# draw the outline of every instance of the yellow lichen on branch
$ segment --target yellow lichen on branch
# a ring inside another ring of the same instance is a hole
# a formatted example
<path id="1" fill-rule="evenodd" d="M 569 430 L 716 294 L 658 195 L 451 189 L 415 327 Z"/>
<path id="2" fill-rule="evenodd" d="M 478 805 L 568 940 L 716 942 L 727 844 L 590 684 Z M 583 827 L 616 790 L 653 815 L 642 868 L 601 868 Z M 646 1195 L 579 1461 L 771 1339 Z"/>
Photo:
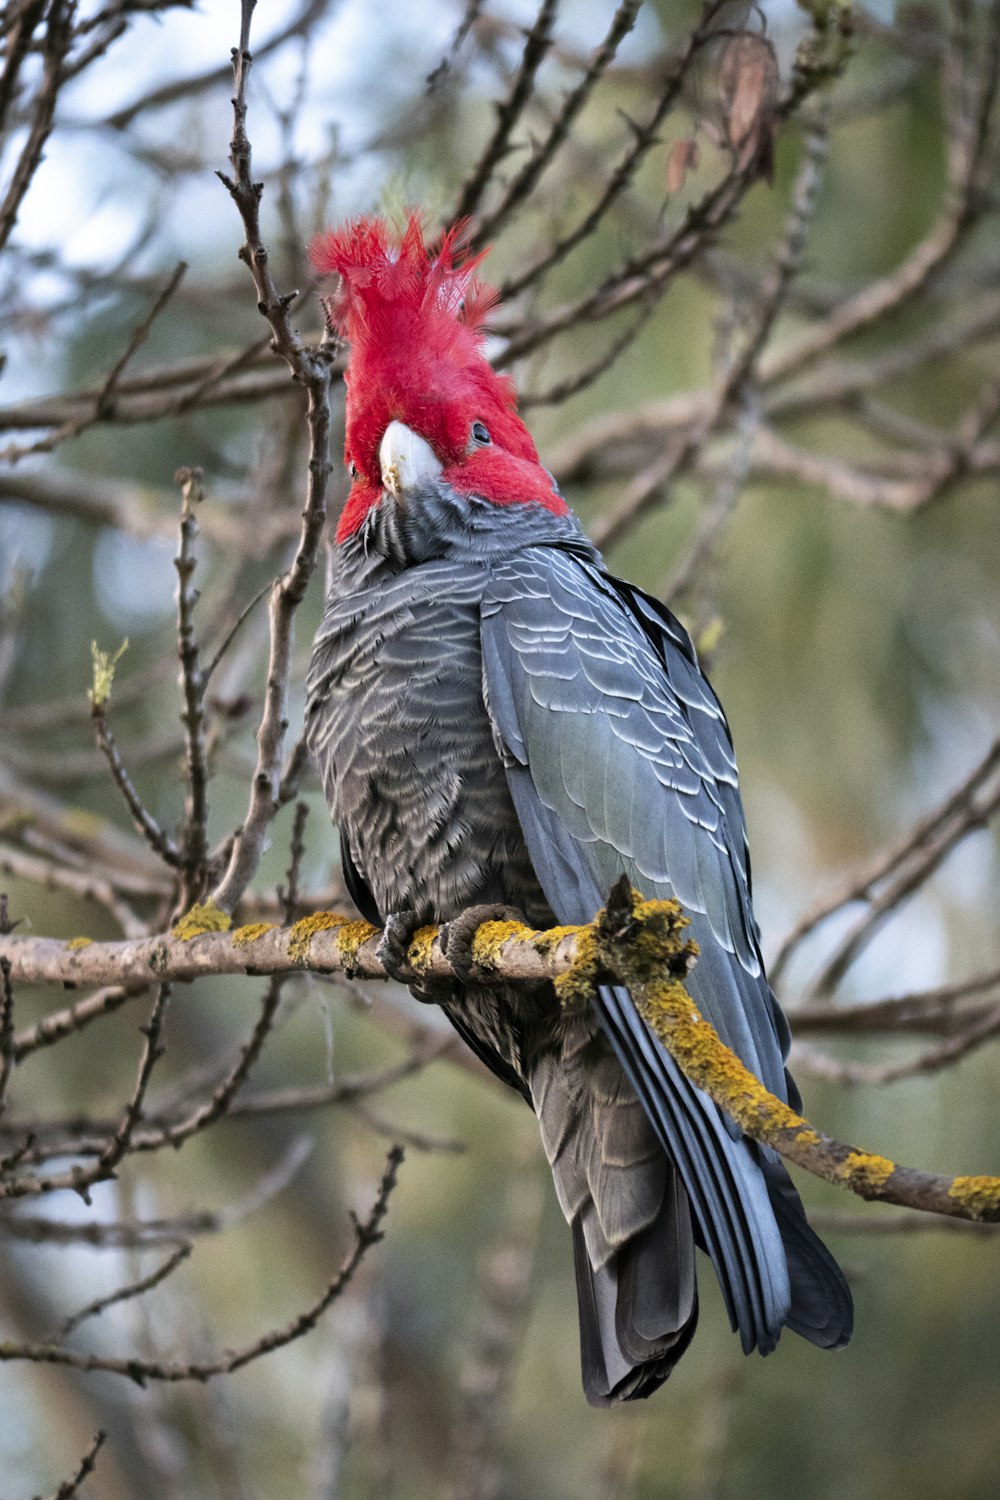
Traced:
<path id="1" fill-rule="evenodd" d="M 823 1179 L 862 1196 L 956 1217 L 1000 1222 L 1000 1178 L 989 1176 L 943 1176 L 912 1169 L 828 1137 L 765 1088 L 699 1013 L 684 981 L 699 955 L 685 915 L 675 901 L 650 900 L 621 882 L 593 923 L 538 931 L 513 921 L 484 921 L 473 935 L 470 952 L 486 983 L 535 986 L 551 982 L 562 1006 L 600 1006 L 599 989 L 604 984 L 626 985 L 642 1019 L 682 1069 L 748 1136 Z M 0 935 L 0 951 L 14 982 L 147 987 L 151 978 L 184 982 L 204 976 L 235 973 L 280 974 L 306 970 L 385 978 L 378 946 L 379 930 L 366 921 L 334 912 L 318 911 L 285 929 L 261 922 L 230 930 L 230 915 L 211 903 L 193 906 L 168 934 L 118 943 L 64 941 L 14 934 Z M 435 927 L 425 925 L 411 939 L 407 961 L 420 979 L 456 980 Z"/>
<path id="2" fill-rule="evenodd" d="M 951 1183 L 948 1194 L 964 1208 L 961 1216 L 985 1221 L 1000 1222 L 1000 1178 L 983 1175 L 973 1176 L 956 1176 Z"/>
<path id="3" fill-rule="evenodd" d="M 289 939 L 288 950 L 289 957 L 304 967 L 308 965 L 310 949 L 313 938 L 319 932 L 344 926 L 348 919 L 342 915 L 327 911 L 319 911 L 301 919 L 292 926 Z"/>
<path id="4" fill-rule="evenodd" d="M 178 921 L 172 929 L 172 936 L 184 942 L 188 942 L 197 937 L 209 933 L 227 932 L 231 926 L 231 916 L 210 901 L 205 903 L 195 903 Z"/>
<path id="5" fill-rule="evenodd" d="M 896 1168 L 895 1163 L 882 1156 L 857 1150 L 851 1150 L 837 1169 L 842 1180 L 864 1196 L 877 1196 L 880 1189 L 888 1182 Z M 861 1192 L 864 1186 L 871 1190 L 867 1193 Z"/>
<path id="6" fill-rule="evenodd" d="M 295 923 L 291 929 L 288 945 L 288 956 L 302 967 L 309 967 L 313 941 L 318 933 L 336 930 L 336 954 L 339 967 L 350 973 L 355 966 L 360 948 L 379 932 L 368 921 L 351 919 L 341 914 L 321 911 L 310 915 Z"/>
<path id="7" fill-rule="evenodd" d="M 438 928 L 433 925 L 425 925 L 416 930 L 412 938 L 407 951 L 407 959 L 417 974 L 422 974 L 428 969 L 433 960 L 433 947 L 434 941 L 438 934 Z M 490 924 L 482 924 L 483 929 Z"/>
<path id="8" fill-rule="evenodd" d="M 248 946 L 256 941 L 270 931 L 274 930 L 276 924 L 265 922 L 259 922 L 242 925 L 232 932 L 232 942 L 239 947 Z"/>
<path id="9" fill-rule="evenodd" d="M 638 1011 L 687 1076 L 751 1137 L 816 1175 L 865 1198 L 889 1201 L 938 1213 L 986 1221 L 1000 1221 L 1000 1177 L 946 1177 L 903 1166 L 883 1156 L 847 1146 L 822 1133 L 765 1088 L 699 1013 L 681 978 L 697 957 L 697 947 L 682 937 L 688 921 L 675 902 L 650 901 L 621 881 L 591 929 L 592 937 L 556 988 L 564 997 L 576 998 L 581 988 L 592 987 L 608 972 L 628 985 Z"/>

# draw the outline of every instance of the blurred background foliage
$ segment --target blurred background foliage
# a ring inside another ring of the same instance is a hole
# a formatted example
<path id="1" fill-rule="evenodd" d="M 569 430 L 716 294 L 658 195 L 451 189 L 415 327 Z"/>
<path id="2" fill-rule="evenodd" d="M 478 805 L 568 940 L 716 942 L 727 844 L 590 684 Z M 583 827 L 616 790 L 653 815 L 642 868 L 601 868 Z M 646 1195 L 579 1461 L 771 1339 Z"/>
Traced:
<path id="1" fill-rule="evenodd" d="M 0 1491 L 6 1500 L 57 1486 L 100 1425 L 111 1433 L 89 1493 L 106 1497 L 425 1497 L 499 1494 L 543 1500 L 751 1497 L 993 1497 L 1000 1449 L 1000 1282 L 997 1238 L 973 1233 L 830 1233 L 857 1294 L 857 1335 L 846 1352 L 828 1357 L 789 1335 L 774 1358 L 743 1360 L 706 1270 L 700 1335 L 666 1388 L 646 1406 L 591 1412 L 580 1394 L 571 1250 L 529 1112 L 499 1086 L 442 1059 L 358 1107 L 227 1121 L 164 1159 L 137 1157 L 94 1195 L 94 1215 L 158 1217 L 240 1202 L 284 1161 L 287 1182 L 226 1232 L 198 1237 L 194 1254 L 164 1286 L 85 1325 L 79 1346 L 199 1355 L 289 1320 L 332 1275 L 350 1235 L 345 1211 L 369 1205 L 389 1134 L 414 1131 L 386 1235 L 332 1314 L 308 1337 L 230 1378 L 201 1387 L 149 1387 L 14 1362 L 0 1366 Z M 907 512 L 852 502 L 798 476 L 750 472 L 711 554 L 673 603 L 704 644 L 739 752 L 766 953 L 819 894 L 901 834 L 974 766 L 1000 721 L 996 465 Z M 9 651 L 0 715 L 7 840 L 17 843 L 16 788 L 29 785 L 81 819 L 129 822 L 91 744 L 86 698 L 92 638 L 111 649 L 128 636 L 112 717 L 139 791 L 167 827 L 181 814 L 172 559 L 178 465 L 202 466 L 207 489 L 197 578 L 206 640 L 271 577 L 302 503 L 305 449 L 301 404 L 277 375 L 261 397 L 92 427 L 49 452 L 16 456 L 0 489 L 0 569 Z M 228 53 L 239 32 L 238 4 L 216 0 L 201 7 L 124 7 L 128 31 L 60 97 L 59 118 L 0 272 L 5 407 L 101 384 L 179 258 L 190 270 L 127 372 L 231 353 L 263 335 L 248 277 L 235 260 L 241 226 L 211 168 L 224 165 L 231 124 Z M 309 24 L 256 65 L 250 129 L 276 273 L 283 287 L 306 285 L 305 243 L 319 226 L 378 206 L 423 205 L 432 221 L 451 207 L 507 89 L 535 9 L 511 0 L 488 5 L 432 91 L 424 81 L 448 51 L 463 9 L 440 0 L 312 5 Z M 941 56 L 950 27 L 996 25 L 986 6 L 879 2 L 859 11 L 849 63 L 826 93 L 830 151 L 799 277 L 772 339 L 779 350 L 817 315 L 900 264 L 941 213 L 946 167 Z M 530 411 L 533 435 L 551 463 L 606 416 L 710 386 L 730 328 L 767 273 L 803 159 L 803 129 L 777 128 L 773 182 L 758 181 L 704 258 L 676 278 L 610 371 L 564 402 Z M 996 1045 L 943 1070 L 872 1088 L 800 1076 L 810 1116 L 834 1134 L 930 1169 L 989 1172 L 1000 1162 Z M 838 993 L 845 1003 L 943 983 L 1000 964 L 996 828 L 969 836 L 862 954 Z M 496 239 L 487 274 L 501 283 L 587 206 L 663 66 L 698 18 L 693 4 L 649 3 L 577 124 L 567 153 Z M 718 177 L 725 153 L 702 132 L 701 162 L 673 195 L 665 187 L 669 147 L 713 115 L 716 83 L 709 60 L 695 71 L 624 201 L 518 308 L 523 319 L 582 295 Z M 368 1072 L 399 1057 L 413 1004 L 307 978 L 289 989 L 255 1089 Z M 27 1244 L 2 1243 L 0 1294 L 5 1334 L 36 1338 L 72 1308 L 152 1268 L 162 1252 Z M 21 1116 L 114 1115 L 135 1063 L 138 1016 L 128 1007 L 15 1075 L 9 1104 Z M 833 361 L 870 361 L 954 319 L 997 286 L 997 220 L 986 215 L 913 303 L 834 351 Z M 211 833 L 219 837 L 242 816 L 263 674 L 265 622 L 257 610 L 219 673 Z M 997 367 L 1000 322 L 982 335 L 865 393 L 907 422 L 950 430 Z M 253 981 L 214 980 L 177 992 L 159 1091 L 230 1055 L 256 1003 Z M 690 470 L 608 552 L 614 568 L 658 594 L 690 544 L 713 486 Z M 565 0 L 532 129 L 537 132 L 606 29 L 614 7 L 596 0 Z M 784 418 L 783 438 L 846 464 L 877 464 L 882 436 L 841 404 Z M 33 933 L 118 935 L 107 911 L 5 871 L 11 910 Z M 585 367 L 630 318 L 628 310 L 599 327 L 584 322 L 514 367 L 521 391 L 542 392 Z M 311 782 L 303 908 L 338 881 L 336 840 Z M 84 507 L 25 494 L 24 475 L 71 473 L 87 494 L 127 505 L 127 526 L 100 525 Z M 772 38 L 784 80 L 810 20 L 802 8 L 776 0 L 740 17 Z M 566 482 L 586 522 L 601 518 L 628 481 L 623 470 Z M 782 979 L 786 1007 L 844 929 L 849 910 L 815 934 Z M 96 128 L 167 81 L 218 69 L 207 87 Z M 299 722 L 303 665 L 322 604 L 318 578 L 300 612 L 292 720 Z M 833 1040 L 833 1056 L 877 1062 L 906 1055 L 912 1039 Z M 255 888 L 272 891 L 287 866 L 292 809 L 281 813 Z M 58 993 L 21 991 L 15 997 L 20 1026 L 64 1003 Z M 275 2 L 257 9 L 258 46 L 303 9 Z M 805 1197 L 827 1215 L 862 1209 L 807 1181 Z M 74 1222 L 91 1212 L 68 1193 L 47 1211 Z M 318 335 L 321 311 L 311 295 L 297 313 L 302 331 Z M 52 430 L 9 427 L 4 442 L 26 443 Z M 981 190 L 997 204 L 994 145 Z M 347 492 L 338 466 L 330 507 Z"/>

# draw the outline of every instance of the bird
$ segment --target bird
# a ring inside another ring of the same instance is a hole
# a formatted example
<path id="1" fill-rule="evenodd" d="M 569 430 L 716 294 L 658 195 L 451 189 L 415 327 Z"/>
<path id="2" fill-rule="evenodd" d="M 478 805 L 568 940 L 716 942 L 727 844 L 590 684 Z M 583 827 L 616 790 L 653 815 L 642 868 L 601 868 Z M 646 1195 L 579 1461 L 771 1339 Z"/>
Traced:
<path id="1" fill-rule="evenodd" d="M 621 985 L 602 985 L 591 1007 L 561 1007 L 553 989 L 476 984 L 468 919 L 516 912 L 535 927 L 589 922 L 621 876 L 647 897 L 678 901 L 701 953 L 686 982 L 696 1006 L 769 1091 L 800 1109 L 802 1102 L 785 1066 L 790 1030 L 766 977 L 752 905 L 748 848 L 731 733 L 687 631 L 662 602 L 610 572 L 542 462 L 520 414 L 513 380 L 493 369 L 484 348 L 496 300 L 461 224 L 432 241 L 418 212 L 398 223 L 367 215 L 316 236 L 310 249 L 331 331 L 346 342 L 345 464 L 352 482 L 332 539 L 329 587 L 306 681 L 306 736 L 337 831 L 346 885 L 361 914 L 384 929 L 382 952 L 389 969 L 405 978 L 405 949 L 417 926 L 443 923 L 448 955 L 463 978 L 446 989 L 411 986 L 418 999 L 435 1001 L 480 1059 L 533 1108 L 573 1247 L 584 1396 L 595 1407 L 648 1397 L 663 1384 L 690 1343 L 698 1321 L 697 1251 L 707 1253 L 744 1352 L 771 1353 L 786 1326 L 820 1348 L 842 1347 L 852 1334 L 852 1297 L 838 1263 L 812 1228 L 780 1157 L 753 1141 L 680 1071 Z"/>

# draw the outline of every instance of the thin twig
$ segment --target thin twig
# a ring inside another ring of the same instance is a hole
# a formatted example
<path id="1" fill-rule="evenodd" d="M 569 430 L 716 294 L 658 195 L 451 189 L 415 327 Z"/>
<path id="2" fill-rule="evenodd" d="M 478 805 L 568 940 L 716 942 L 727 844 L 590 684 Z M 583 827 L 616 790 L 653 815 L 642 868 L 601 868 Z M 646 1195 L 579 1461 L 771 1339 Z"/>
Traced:
<path id="1" fill-rule="evenodd" d="M 95 1435 L 89 1447 L 86 1451 L 74 1476 L 60 1484 L 49 1500 L 72 1500 L 80 1494 L 80 1488 L 83 1483 L 95 1470 L 97 1456 L 106 1439 L 107 1433 L 100 1429 Z"/>
<path id="2" fill-rule="evenodd" d="M 174 841 L 146 808 L 131 779 L 107 718 L 106 702 L 95 698 L 92 702 L 91 717 L 98 746 L 107 761 L 114 781 L 127 805 L 135 827 L 142 835 L 151 849 L 171 868 L 180 869 L 183 864 L 183 854 Z"/>
<path id="3" fill-rule="evenodd" d="M 66 61 L 73 39 L 73 23 L 76 12 L 75 0 L 52 0 L 48 12 L 45 35 L 42 45 L 43 71 L 41 82 L 33 103 L 27 139 L 22 147 L 0 208 L 0 251 L 5 246 L 14 228 L 22 201 L 43 158 L 44 147 L 53 127 L 57 99 L 63 80 Z"/>
<path id="4" fill-rule="evenodd" d="M 313 574 L 326 513 L 325 496 L 332 465 L 329 450 L 331 362 L 327 343 L 310 352 L 289 323 L 288 311 L 295 294 L 280 295 L 272 278 L 260 228 L 259 207 L 262 186 L 252 178 L 250 142 L 246 132 L 246 94 L 252 58 L 248 48 L 254 0 L 243 0 L 240 46 L 233 53 L 235 87 L 233 134 L 230 153 L 234 177 L 219 173 L 241 215 L 246 238 L 239 254 L 253 274 L 260 308 L 273 330 L 272 348 L 284 358 L 296 379 L 306 386 L 308 401 L 307 419 L 310 442 L 307 495 L 298 547 L 289 569 L 273 584 L 269 604 L 271 639 L 264 710 L 257 733 L 258 753 L 247 813 L 235 835 L 226 871 L 213 893 L 212 900 L 222 910 L 231 911 L 255 874 L 269 826 L 280 804 L 281 767 L 287 723 L 288 686 L 295 614 Z"/>
<path id="5" fill-rule="evenodd" d="M 305 1335 L 314 1328 L 323 1314 L 343 1293 L 369 1249 L 382 1239 L 382 1226 L 403 1154 L 402 1147 L 393 1147 L 388 1153 L 386 1166 L 373 1207 L 363 1221 L 352 1216 L 354 1241 L 338 1272 L 318 1299 L 289 1323 L 262 1336 L 250 1344 L 223 1353 L 211 1360 L 193 1361 L 146 1360 L 137 1358 L 114 1358 L 68 1350 L 56 1344 L 22 1344 L 9 1340 L 0 1342 L 0 1362 L 21 1361 L 54 1364 L 84 1371 L 102 1371 L 123 1376 L 142 1386 L 152 1381 L 171 1383 L 192 1381 L 204 1382 L 220 1375 L 230 1374 Z"/>
<path id="6" fill-rule="evenodd" d="M 87 1319 L 101 1314 L 109 1307 L 140 1296 L 153 1289 L 168 1278 L 190 1255 L 193 1248 L 190 1243 L 182 1243 L 150 1274 L 111 1293 L 90 1302 L 62 1322 L 55 1341 L 60 1342 L 66 1338 Z"/>
<path id="7" fill-rule="evenodd" d="M 498 166 L 511 150 L 510 137 L 531 97 L 537 72 L 551 45 L 553 28 L 559 0 L 542 0 L 535 20 L 526 34 L 520 62 L 507 97 L 497 108 L 497 117 L 494 129 L 479 158 L 460 190 L 455 206 L 448 216 L 447 223 L 455 223 L 467 219 L 474 213 Z"/>
<path id="8" fill-rule="evenodd" d="M 912 1210 L 901 1210 L 891 1214 L 879 1213 L 853 1213 L 842 1210 L 809 1208 L 809 1223 L 820 1232 L 889 1236 L 942 1232 L 968 1234 L 989 1240 L 1000 1236 L 1000 1224 L 929 1215 Z"/>
<path id="9" fill-rule="evenodd" d="M 476 1298 L 479 1322 L 460 1371 L 460 1402 L 451 1433 L 451 1451 L 443 1471 L 452 1479 L 446 1493 L 447 1500 L 498 1500 L 509 1491 L 509 1476 L 504 1473 L 503 1438 L 516 1362 L 521 1351 L 523 1330 L 531 1294 L 543 1197 L 540 1178 L 523 1160 L 515 1165 L 504 1205 L 502 1230 L 482 1261 Z"/>
<path id="10" fill-rule="evenodd" d="M 282 907 L 283 921 L 282 925 L 289 926 L 295 922 L 300 914 L 299 909 L 300 892 L 299 887 L 302 861 L 305 854 L 304 832 L 309 812 L 309 804 L 303 801 L 296 803 L 290 847 L 290 862 L 284 887 L 279 887 L 277 894 Z"/>
<path id="11" fill-rule="evenodd" d="M 1000 43 L 997 5 L 990 6 L 989 44 L 983 51 L 975 117 L 971 129 L 953 127 L 949 144 L 946 201 L 942 213 L 927 235 L 890 274 L 867 285 L 862 292 L 841 305 L 791 347 L 775 355 L 763 368 L 767 380 L 799 372 L 838 343 L 874 325 L 898 310 L 922 291 L 932 275 L 942 268 L 963 243 L 966 232 L 978 214 L 975 189 L 984 160 L 988 124 L 998 83 L 997 48 Z"/>
<path id="12" fill-rule="evenodd" d="M 1000 1033 L 1000 1007 L 994 1007 L 977 1017 L 957 1033 L 905 1060 L 893 1063 L 869 1064 L 833 1058 L 814 1047 L 800 1042 L 793 1045 L 792 1065 L 815 1076 L 839 1083 L 879 1087 L 913 1077 L 938 1071 L 957 1062 Z"/>
<path id="13" fill-rule="evenodd" d="M 144 1249 L 164 1244 L 180 1245 L 190 1237 L 224 1232 L 260 1210 L 289 1184 L 313 1149 L 311 1141 L 301 1138 L 292 1143 L 275 1168 L 265 1173 L 252 1190 L 237 1202 L 218 1209 L 191 1212 L 164 1219 L 132 1219 L 121 1221 L 66 1221 L 53 1218 L 21 1214 L 0 1216 L 0 1237 L 34 1244 L 81 1245 L 95 1250 Z"/>
<path id="14" fill-rule="evenodd" d="M 772 982 L 778 984 L 794 952 L 814 930 L 836 913 L 856 903 L 864 902 L 869 909 L 843 940 L 813 987 L 814 993 L 833 984 L 887 916 L 904 897 L 921 884 L 961 839 L 988 816 L 1000 797 L 1000 785 L 991 793 L 988 785 L 1000 766 L 1000 739 L 996 740 L 966 778 L 897 842 L 815 904 L 800 919 L 786 937 L 770 967 Z"/>
<path id="15" fill-rule="evenodd" d="M 271 1031 L 280 1001 L 286 976 L 273 975 L 265 991 L 260 1013 L 251 1033 L 230 1069 L 214 1090 L 210 1099 L 199 1105 L 184 1118 L 162 1130 L 161 1136 L 162 1142 L 177 1147 L 194 1135 L 209 1127 L 229 1111 L 233 1100 L 245 1082 L 258 1058 Z"/>
<path id="16" fill-rule="evenodd" d="M 145 90 L 131 103 L 118 109 L 98 122 L 98 127 L 105 126 L 117 131 L 126 131 L 140 115 L 168 106 L 226 83 L 230 76 L 229 67 L 211 67 L 199 73 L 171 81 L 152 89 Z M 276 52 L 289 41 L 309 36 L 318 20 L 322 18 L 328 8 L 328 0 L 306 0 L 287 25 L 258 48 L 256 55 L 259 59 Z"/>
<path id="17" fill-rule="evenodd" d="M 426 83 L 429 94 L 438 88 L 453 67 L 459 52 L 478 20 L 484 7 L 484 0 L 466 0 L 463 14 L 445 54 L 427 77 Z"/>
<path id="18" fill-rule="evenodd" d="M 184 909 L 201 895 L 208 844 L 207 840 L 209 771 L 206 740 L 205 677 L 201 667 L 200 651 L 194 624 L 194 610 L 200 594 L 191 584 L 196 567 L 195 546 L 198 530 L 195 508 L 203 498 L 200 470 L 180 469 L 174 477 L 183 490 L 179 550 L 174 562 L 178 574 L 177 601 L 178 648 L 184 708 L 181 717 L 185 732 L 186 758 L 184 826 L 182 840 L 182 864 L 184 880 L 181 902 Z"/>
<path id="19" fill-rule="evenodd" d="M 148 312 L 132 330 L 124 350 L 112 367 L 94 398 L 92 409 L 64 423 L 46 436 L 8 455 L 9 462 L 32 455 L 52 452 L 66 441 L 78 437 L 91 427 L 111 416 L 115 409 L 115 399 L 120 380 L 127 366 L 147 338 L 153 323 L 172 298 L 188 268 L 183 260 L 177 266 Z"/>
<path id="20" fill-rule="evenodd" d="M 788 1009 L 796 1034 L 808 1031 L 881 1032 L 935 1032 L 947 1035 L 957 1035 L 973 1017 L 978 1020 L 987 1013 L 982 1007 L 976 1013 L 965 1009 L 958 1003 L 1000 989 L 1000 968 L 994 968 L 966 979 L 895 997 L 849 1004 L 815 1003 Z"/>
<path id="21" fill-rule="evenodd" d="M 49 1014 L 36 1023 L 15 1034 L 12 1049 L 14 1060 L 18 1062 L 40 1048 L 56 1044 L 66 1037 L 82 1030 L 93 1021 L 114 1013 L 126 1003 L 143 997 L 147 988 L 129 990 L 119 986 L 108 986 L 71 1006 Z"/>
<path id="22" fill-rule="evenodd" d="M 5 958 L 0 958 L 0 1117 L 6 1108 L 6 1094 L 15 1061 L 14 998 L 10 962 Z"/>
<path id="23" fill-rule="evenodd" d="M 605 37 L 593 54 L 586 69 L 574 88 L 567 92 L 545 138 L 533 150 L 528 160 L 507 186 L 498 205 L 478 223 L 475 239 L 476 244 L 485 244 L 501 225 L 506 225 L 514 209 L 528 198 L 552 159 L 569 136 L 572 125 L 589 99 L 596 85 L 613 60 L 621 43 L 633 28 L 643 0 L 620 0 Z"/>
<path id="24" fill-rule="evenodd" d="M 170 984 L 163 983 L 158 987 L 157 994 L 148 1022 L 142 1029 L 145 1041 L 134 1085 L 119 1121 L 92 1165 L 85 1167 L 77 1165 L 47 1176 L 11 1175 L 0 1186 L 0 1200 L 32 1196 L 39 1197 L 54 1191 L 69 1190 L 76 1192 L 89 1204 L 91 1187 L 113 1177 L 117 1166 L 129 1150 L 133 1131 L 141 1116 L 152 1074 L 163 1053 L 160 1040 L 163 1021 L 170 996 Z"/>
<path id="25" fill-rule="evenodd" d="M 66 891 L 82 899 L 93 901 L 105 909 L 118 925 L 125 937 L 138 937 L 148 930 L 147 924 L 141 920 L 109 879 L 93 870 L 75 868 L 65 859 L 47 859 L 4 844 L 0 844 L 0 871 L 48 889 Z"/>
<path id="26" fill-rule="evenodd" d="M 644 126 L 632 128 L 630 143 L 611 172 L 597 201 L 573 229 L 557 239 L 540 258 L 516 276 L 508 279 L 501 288 L 501 300 L 507 301 L 536 283 L 573 250 L 592 235 L 620 195 L 628 188 L 644 158 L 657 142 L 659 128 L 675 104 L 695 57 L 709 35 L 717 13 L 725 0 L 706 0 L 696 26 L 690 34 L 661 88 L 657 101 Z"/>
<path id="27" fill-rule="evenodd" d="M 745 399 L 745 392 L 754 381 L 755 366 L 782 305 L 786 288 L 801 264 L 809 229 L 817 208 L 827 153 L 827 137 L 824 116 L 815 114 L 806 140 L 803 161 L 792 192 L 792 202 L 783 235 L 773 255 L 772 267 L 737 353 L 728 361 L 706 412 L 699 422 L 679 434 L 662 455 L 632 485 L 611 512 L 592 523 L 591 534 L 598 547 L 609 548 L 661 498 L 669 484 L 693 455 L 700 452 L 733 403 Z"/>

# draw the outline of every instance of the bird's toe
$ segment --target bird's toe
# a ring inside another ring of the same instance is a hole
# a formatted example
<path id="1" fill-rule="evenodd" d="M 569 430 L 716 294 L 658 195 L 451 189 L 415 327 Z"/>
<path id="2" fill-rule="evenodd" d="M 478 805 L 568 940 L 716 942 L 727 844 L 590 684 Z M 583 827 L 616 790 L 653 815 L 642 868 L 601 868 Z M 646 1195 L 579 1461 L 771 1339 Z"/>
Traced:
<path id="1" fill-rule="evenodd" d="M 524 914 L 515 908 L 500 904 L 484 904 L 469 908 L 457 917 L 442 925 L 440 929 L 440 944 L 449 963 L 456 974 L 463 982 L 468 983 L 482 977 L 482 971 L 476 963 L 473 954 L 473 941 L 479 927 L 485 922 L 515 922 L 525 926 L 526 920 Z"/>

